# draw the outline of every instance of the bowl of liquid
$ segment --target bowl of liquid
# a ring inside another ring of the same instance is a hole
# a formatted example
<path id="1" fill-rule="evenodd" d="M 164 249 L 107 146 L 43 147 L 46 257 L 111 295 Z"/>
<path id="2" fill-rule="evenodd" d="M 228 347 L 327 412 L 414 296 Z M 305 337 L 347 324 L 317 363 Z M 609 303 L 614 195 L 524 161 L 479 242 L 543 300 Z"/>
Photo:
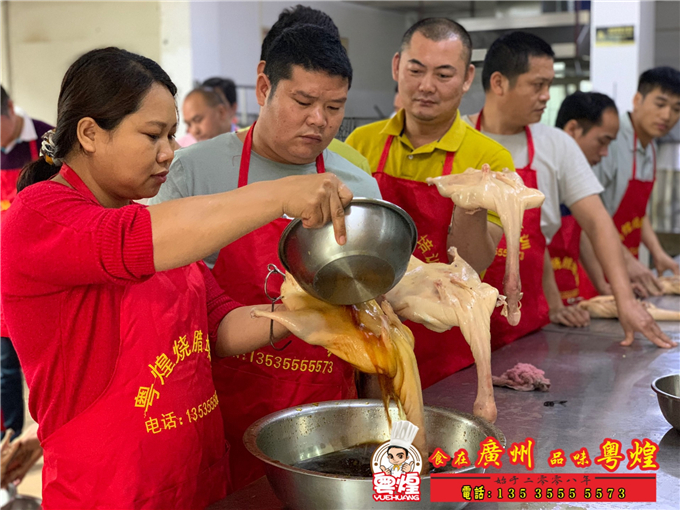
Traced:
<path id="1" fill-rule="evenodd" d="M 433 472 L 484 473 L 484 469 L 474 467 L 480 442 L 489 436 L 495 437 L 504 448 L 506 444 L 505 436 L 497 427 L 475 416 L 454 410 L 428 406 L 424 408 L 429 455 L 438 447 L 451 456 L 461 448 L 465 448 L 472 463 L 470 467 L 457 470 L 450 465 L 434 470 L 425 457 L 420 479 L 420 502 L 390 503 L 374 501 L 373 478 L 371 466 L 371 457 L 378 446 L 390 439 L 390 428 L 382 401 L 378 400 L 342 400 L 303 405 L 274 413 L 255 422 L 244 434 L 244 443 L 250 452 L 265 463 L 266 476 L 276 495 L 287 507 L 299 510 L 344 509 L 380 509 L 391 508 L 454 509 L 461 509 L 468 503 L 444 503 L 430 502 L 430 476 Z M 400 420 L 397 404 L 390 404 L 389 413 L 392 420 Z"/>

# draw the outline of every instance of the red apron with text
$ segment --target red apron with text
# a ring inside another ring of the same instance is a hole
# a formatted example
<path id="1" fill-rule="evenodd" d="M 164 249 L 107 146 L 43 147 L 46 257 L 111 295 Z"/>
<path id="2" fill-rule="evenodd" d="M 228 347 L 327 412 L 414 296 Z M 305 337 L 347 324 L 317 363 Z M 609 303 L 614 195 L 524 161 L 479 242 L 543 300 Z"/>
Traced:
<path id="1" fill-rule="evenodd" d="M 576 304 L 579 299 L 579 278 L 578 265 L 580 250 L 580 242 L 581 228 L 567 207 L 561 204 L 561 227 L 553 237 L 548 247 L 556 282 L 565 306 Z"/>
<path id="2" fill-rule="evenodd" d="M 292 336 L 278 344 L 278 348 L 292 342 L 283 350 L 277 350 L 268 345 L 248 354 L 213 360 L 213 376 L 223 416 L 225 435 L 231 445 L 230 456 L 232 483 L 235 491 L 265 474 L 263 464 L 249 453 L 243 443 L 243 433 L 255 421 L 271 413 L 301 404 L 332 400 L 357 398 L 354 368 L 322 347 L 310 345 Z M 280 218 L 235 241 L 221 250 L 213 270 L 215 277 L 223 289 L 235 300 L 246 305 L 264 304 L 270 302 L 263 290 L 268 264 L 273 263 L 283 270 L 278 254 L 279 237 L 291 220 Z M 240 162 L 239 187 L 247 186 L 254 124 L 246 136 Z M 269 279 L 269 294 L 278 295 L 282 279 L 276 275 Z M 317 173 L 325 172 L 323 156 L 319 155 L 316 161 Z"/>
<path id="3" fill-rule="evenodd" d="M 202 509 L 225 496 L 228 484 L 227 452 L 211 372 L 205 282 L 198 264 L 191 265 L 157 273 L 145 282 L 122 285 L 114 290 L 113 300 L 121 299 L 119 353 L 114 373 L 104 393 L 83 412 L 58 429 L 44 440 L 43 507 L 47 509 L 98 508 L 123 509 L 151 508 L 162 509 Z M 88 199 L 97 202 L 93 195 L 72 169 L 64 165 L 60 174 Z"/>
<path id="4" fill-rule="evenodd" d="M 374 174 L 381 192 L 382 198 L 403 208 L 413 219 L 417 227 L 418 239 L 414 256 L 427 263 L 442 263 L 449 264 L 447 249 L 447 239 L 449 227 L 451 223 L 454 205 L 451 199 L 441 196 L 436 187 L 423 182 L 394 177 L 384 172 L 390 149 L 395 136 L 389 136 L 384 147 L 379 164 Z M 422 325 L 409 321 L 404 322 L 413 333 L 415 341 L 415 353 L 423 389 L 474 363 L 471 351 L 458 327 L 442 333 L 433 332 Z M 441 175 L 449 175 L 452 171 L 455 153 L 447 153 Z"/>
<path id="5" fill-rule="evenodd" d="M 519 269 L 523 296 L 521 300 L 521 318 L 518 326 L 511 326 L 501 314 L 501 307 L 497 307 L 491 317 L 491 335 L 492 349 L 496 349 L 541 328 L 549 323 L 549 308 L 543 290 L 542 280 L 546 242 L 540 226 L 541 208 L 525 210 L 521 232 Z M 495 287 L 503 295 L 503 281 L 505 273 L 507 246 L 504 234 L 497 248 L 496 256 L 484 275 L 483 281 Z M 532 134 L 529 127 L 525 126 L 528 150 L 528 162 L 526 167 L 515 169 L 527 187 L 538 189 L 536 172 L 532 167 L 535 151 Z M 483 109 L 479 114 L 475 128 L 480 131 Z"/>
<path id="6" fill-rule="evenodd" d="M 652 141 L 653 161 L 653 181 L 641 181 L 637 179 L 637 135 L 634 133 L 632 177 L 616 212 L 612 218 L 622 243 L 634 257 L 639 258 L 639 248 L 641 241 L 641 233 L 642 221 L 646 214 L 648 202 L 656 180 L 656 152 Z M 588 299 L 598 295 L 597 291 L 584 270 L 581 271 L 581 297 Z"/>
<path id="7" fill-rule="evenodd" d="M 0 222 L 3 221 L 6 213 L 17 194 L 17 182 L 22 168 L 14 168 L 12 169 L 4 169 L 0 170 Z M 39 155 L 38 148 L 36 139 L 29 142 L 29 146 L 31 161 L 38 159 Z M 9 337 L 10 335 L 4 320 L 1 307 L 0 308 L 0 336 L 5 337 Z"/>

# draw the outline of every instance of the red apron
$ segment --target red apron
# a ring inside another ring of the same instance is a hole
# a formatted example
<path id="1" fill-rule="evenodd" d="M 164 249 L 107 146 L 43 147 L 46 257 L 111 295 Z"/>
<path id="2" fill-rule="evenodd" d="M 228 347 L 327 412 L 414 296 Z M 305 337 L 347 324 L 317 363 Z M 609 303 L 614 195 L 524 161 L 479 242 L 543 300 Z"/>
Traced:
<path id="1" fill-rule="evenodd" d="M 540 226 L 541 208 L 534 208 L 525 211 L 522 226 L 520 242 L 520 260 L 519 265 L 523 296 L 521 302 L 521 320 L 517 326 L 511 326 L 501 314 L 501 307 L 496 308 L 491 318 L 492 349 L 496 349 L 541 328 L 549 323 L 549 308 L 543 291 L 542 280 L 546 242 Z M 483 281 L 495 287 L 502 294 L 506 263 L 507 246 L 505 236 L 503 236 L 497 248 L 496 256 L 484 276 Z M 532 134 L 529 127 L 525 126 L 528 150 L 528 162 L 526 167 L 515 169 L 527 187 L 538 189 L 536 172 L 532 167 L 535 152 Z M 480 131 L 483 109 L 479 114 L 475 128 Z"/>
<path id="2" fill-rule="evenodd" d="M 636 178 L 637 164 L 637 134 L 634 132 L 632 177 L 616 212 L 612 218 L 622 243 L 629 250 L 631 254 L 638 258 L 641 239 L 641 233 L 642 221 L 646 214 L 648 202 L 656 180 L 656 152 L 652 141 L 653 161 L 653 181 L 641 181 Z M 598 295 L 597 291 L 585 272 L 581 269 L 581 295 L 585 300 Z"/>
<path id="3" fill-rule="evenodd" d="M 451 199 L 441 196 L 436 187 L 423 182 L 394 177 L 384 172 L 394 136 L 389 136 L 386 142 L 377 168 L 374 175 L 381 192 L 382 198 L 403 208 L 414 220 L 419 236 L 414 256 L 427 263 L 442 263 L 449 264 L 447 249 L 447 239 L 449 227 L 451 223 L 454 205 Z M 417 323 L 406 321 L 405 323 L 414 334 L 416 355 L 423 389 L 474 363 L 471 351 L 458 327 L 442 333 L 436 333 Z M 440 175 L 449 175 L 452 171 L 455 154 L 448 152 Z"/>
<path id="4" fill-rule="evenodd" d="M 164 509 L 202 509 L 225 496 L 228 484 L 227 454 L 217 400 L 211 378 L 205 282 L 197 263 L 157 273 L 147 281 L 121 286 L 120 347 L 115 371 L 106 390 L 88 409 L 58 429 L 44 440 L 43 507 L 47 509 L 98 508 L 123 509 L 151 508 Z M 60 174 L 77 190 L 95 203 L 94 196 L 71 168 L 63 166 Z"/>
<path id="5" fill-rule="evenodd" d="M 322 347 L 312 346 L 297 338 L 291 336 L 292 342 L 282 351 L 266 346 L 248 354 L 213 360 L 213 376 L 223 417 L 225 436 L 231 445 L 230 458 L 233 489 L 237 490 L 265 474 L 263 464 L 249 453 L 243 443 L 243 433 L 253 422 L 271 413 L 301 404 L 340 399 L 357 398 L 353 367 Z M 290 219 L 280 218 L 231 243 L 220 251 L 213 273 L 223 289 L 234 299 L 246 305 L 269 303 L 263 288 L 268 264 L 274 263 L 283 268 L 278 257 L 278 242 Z M 246 136 L 241 157 L 238 187 L 247 186 L 254 124 Z M 279 293 L 282 280 L 271 278 L 269 288 L 271 292 Z M 323 156 L 319 155 L 316 161 L 317 173 L 325 172 Z"/>
<path id="6" fill-rule="evenodd" d="M 13 169 L 4 169 L 0 170 L 0 221 L 3 221 L 6 213 L 17 194 L 17 182 L 22 168 L 15 168 Z M 29 146 L 31 161 L 38 159 L 39 155 L 37 143 L 37 139 L 29 142 Z M 9 337 L 10 335 L 4 320 L 4 317 L 0 306 L 0 336 L 5 337 Z"/>
<path id="7" fill-rule="evenodd" d="M 579 276 L 578 265 L 580 250 L 580 242 L 581 228 L 567 207 L 561 204 L 562 215 L 561 219 L 562 223 L 560 228 L 553 238 L 548 247 L 556 282 L 565 306 L 572 305 L 579 301 Z"/>

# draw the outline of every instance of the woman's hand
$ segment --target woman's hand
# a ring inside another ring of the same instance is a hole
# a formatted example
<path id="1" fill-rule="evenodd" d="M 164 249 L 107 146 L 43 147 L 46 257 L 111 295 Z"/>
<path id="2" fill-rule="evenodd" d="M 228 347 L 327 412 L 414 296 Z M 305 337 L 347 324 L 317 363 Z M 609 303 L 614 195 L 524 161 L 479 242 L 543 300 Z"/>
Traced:
<path id="1" fill-rule="evenodd" d="M 21 436 L 11 443 L 8 442 L 13 432 L 10 430 L 6 431 L 6 435 L 2 443 L 2 467 L 0 476 L 2 481 L 2 488 L 13 482 L 19 483 L 30 469 L 42 455 L 42 450 L 37 435 L 38 425 L 33 425 L 26 430 Z"/>
<path id="2" fill-rule="evenodd" d="M 352 192 L 334 174 L 328 173 L 287 177 L 278 181 L 282 184 L 281 195 L 283 199 L 283 213 L 289 216 L 301 219 L 304 227 L 309 228 L 318 228 L 332 220 L 336 240 L 341 246 L 346 242 L 345 215 L 345 208 L 353 198 Z"/>

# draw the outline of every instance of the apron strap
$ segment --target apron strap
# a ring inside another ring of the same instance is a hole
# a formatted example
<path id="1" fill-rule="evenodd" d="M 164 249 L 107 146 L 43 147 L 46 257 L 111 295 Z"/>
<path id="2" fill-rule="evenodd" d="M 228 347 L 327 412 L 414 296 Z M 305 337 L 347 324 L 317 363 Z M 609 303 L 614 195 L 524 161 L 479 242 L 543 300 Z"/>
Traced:
<path id="1" fill-rule="evenodd" d="M 380 158 L 378 166 L 375 173 L 384 173 L 384 169 L 386 164 L 391 146 L 394 139 L 394 135 L 389 135 L 387 139 Z M 455 152 L 447 152 L 446 155 L 443 167 L 443 171 L 442 175 L 450 175 L 452 172 Z"/>
<path id="2" fill-rule="evenodd" d="M 633 150 L 632 155 L 633 162 L 632 169 L 632 179 L 630 180 L 636 180 L 636 173 L 637 145 L 637 135 L 635 131 L 634 132 Z"/>
<path id="3" fill-rule="evenodd" d="M 442 175 L 445 176 L 450 175 L 452 172 L 454 159 L 455 157 L 455 152 L 447 152 L 446 157 L 444 162 L 443 171 Z"/>
<path id="4" fill-rule="evenodd" d="M 250 162 L 252 150 L 253 133 L 256 122 L 254 122 L 247 132 L 242 151 L 239 169 L 238 189 L 248 184 L 248 179 Z M 325 163 L 323 157 L 323 152 L 316 157 L 316 167 L 317 173 L 325 173 Z"/>
<path id="5" fill-rule="evenodd" d="M 632 176 L 632 180 L 636 180 L 636 171 L 637 167 L 636 163 L 637 157 L 637 135 L 634 130 L 633 155 Z M 656 182 L 657 168 L 657 161 L 656 152 L 653 141 L 650 142 L 651 146 L 653 155 L 653 177 L 652 182 Z"/>
<path id="6" fill-rule="evenodd" d="M 94 195 L 81 178 L 72 168 L 65 164 L 63 164 L 59 172 L 59 173 L 72 187 L 78 191 L 83 195 L 96 203 L 99 203 Z"/>
<path id="7" fill-rule="evenodd" d="M 394 135 L 389 135 L 384 146 L 379 162 L 378 166 L 375 173 L 384 173 L 384 170 L 388 157 L 391 146 L 394 139 Z"/>
<path id="8" fill-rule="evenodd" d="M 29 148 L 32 162 L 38 159 L 39 157 L 39 153 L 37 145 L 37 140 L 31 140 L 29 143 Z"/>
<path id="9" fill-rule="evenodd" d="M 252 146 L 253 130 L 256 123 L 255 121 L 252 126 L 248 129 L 242 150 L 239 171 L 238 188 L 240 188 L 247 185 Z"/>
<path id="10" fill-rule="evenodd" d="M 483 108 L 482 108 L 479 113 L 478 116 L 475 126 L 475 130 L 482 132 L 481 131 L 481 125 L 483 113 Z"/>

